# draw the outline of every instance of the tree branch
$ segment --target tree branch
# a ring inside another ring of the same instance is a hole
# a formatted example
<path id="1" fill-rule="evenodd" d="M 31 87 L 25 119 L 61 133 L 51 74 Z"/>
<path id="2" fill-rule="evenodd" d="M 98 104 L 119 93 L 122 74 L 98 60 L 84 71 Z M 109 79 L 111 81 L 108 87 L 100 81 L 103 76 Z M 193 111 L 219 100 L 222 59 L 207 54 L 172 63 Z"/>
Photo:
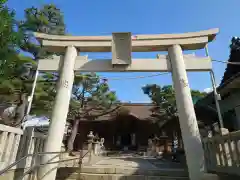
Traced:
<path id="1" fill-rule="evenodd" d="M 85 117 L 90 117 L 94 119 L 100 117 L 111 113 L 115 111 L 121 107 L 120 105 L 108 111 L 103 112 L 97 115 L 91 115 Z"/>

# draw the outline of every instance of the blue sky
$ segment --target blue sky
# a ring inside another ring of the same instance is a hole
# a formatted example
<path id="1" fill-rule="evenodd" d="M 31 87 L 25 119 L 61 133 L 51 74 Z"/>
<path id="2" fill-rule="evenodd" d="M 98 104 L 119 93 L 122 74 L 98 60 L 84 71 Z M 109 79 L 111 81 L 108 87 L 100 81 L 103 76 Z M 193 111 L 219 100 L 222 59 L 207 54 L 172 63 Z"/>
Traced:
<path id="1" fill-rule="evenodd" d="M 239 36 L 239 14 L 240 0 L 230 0 L 226 1 L 214 0 L 167 0 L 163 1 L 159 0 L 120 0 L 116 1 L 110 0 L 86 0 L 84 1 L 74 0 L 9 0 L 8 4 L 10 8 L 15 8 L 18 20 L 24 18 L 24 9 L 33 5 L 38 7 L 47 3 L 54 3 L 61 9 L 64 14 L 67 29 L 67 33 L 74 35 L 107 35 L 113 32 L 120 32 L 129 31 L 135 34 L 179 33 L 203 30 L 213 28 L 220 28 L 220 32 L 215 41 L 209 45 L 209 53 L 213 59 L 222 60 L 227 60 L 229 56 L 229 44 L 232 36 Z M 157 77 L 133 80 L 109 81 L 111 89 L 115 90 L 120 100 L 124 101 L 139 102 L 145 102 L 149 101 L 148 97 L 142 93 L 141 87 L 147 84 L 155 83 L 161 85 L 171 84 L 171 75 L 165 75 Z M 202 90 L 211 86 L 210 75 L 206 73 L 188 73 L 190 88 Z M 114 77 L 123 77 L 149 75 L 152 73 L 102 73 L 101 76 Z M 227 64 L 215 63 L 213 64 L 217 82 L 220 82 Z M 134 53 L 133 57 L 138 58 L 142 57 L 155 58 L 157 52 L 153 53 Z M 111 54 L 96 53 L 94 54 L 89 54 L 89 58 L 106 58 L 111 57 Z M 203 55 L 203 51 L 196 51 L 196 54 Z"/>

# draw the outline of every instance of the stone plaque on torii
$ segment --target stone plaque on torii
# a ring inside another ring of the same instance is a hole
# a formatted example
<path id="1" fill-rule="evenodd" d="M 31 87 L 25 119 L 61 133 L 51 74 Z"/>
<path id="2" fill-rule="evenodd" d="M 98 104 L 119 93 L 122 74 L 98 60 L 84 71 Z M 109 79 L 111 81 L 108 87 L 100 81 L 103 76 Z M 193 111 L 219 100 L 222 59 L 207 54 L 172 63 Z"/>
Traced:
<path id="1" fill-rule="evenodd" d="M 65 56 L 54 57 L 53 59 L 40 59 L 38 65 L 39 71 L 59 71 L 60 75 L 60 79 L 54 106 L 47 140 L 44 149 L 45 152 L 53 152 L 60 151 L 61 143 L 63 137 L 73 82 L 75 72 L 167 72 L 172 72 L 173 85 L 176 93 L 176 99 L 180 125 L 183 139 L 187 162 L 189 175 L 191 180 L 200 180 L 203 172 L 204 160 L 203 151 L 197 122 L 191 95 L 186 71 L 212 71 L 212 65 L 211 59 L 208 55 L 205 57 L 198 57 L 194 55 L 184 55 L 183 50 L 195 50 L 205 48 L 208 43 L 213 41 L 219 29 L 212 29 L 203 31 L 179 34 L 141 35 L 132 37 L 130 33 L 113 33 L 112 36 L 64 36 L 35 33 L 35 35 L 40 42 L 42 46 L 53 52 L 65 52 Z M 169 55 L 160 55 L 154 59 L 132 59 L 131 52 L 151 52 L 153 51 L 167 51 Z M 112 52 L 112 59 L 98 60 L 90 60 L 85 56 L 78 56 L 82 52 Z M 45 175 L 48 171 L 56 166 L 55 164 L 49 164 L 40 169 L 40 176 Z M 54 179 L 57 171 L 53 170 L 44 177 L 44 180 Z M 44 156 L 42 161 L 48 161 L 52 156 Z"/>

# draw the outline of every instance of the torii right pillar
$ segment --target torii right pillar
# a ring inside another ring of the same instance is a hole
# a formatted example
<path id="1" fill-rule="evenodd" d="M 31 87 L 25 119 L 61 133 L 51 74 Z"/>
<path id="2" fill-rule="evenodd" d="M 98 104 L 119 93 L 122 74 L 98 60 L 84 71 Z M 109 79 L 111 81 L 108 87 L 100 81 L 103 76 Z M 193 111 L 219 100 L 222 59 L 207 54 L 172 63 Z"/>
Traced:
<path id="1" fill-rule="evenodd" d="M 182 49 L 180 45 L 174 45 L 169 47 L 168 51 L 169 57 L 171 63 L 173 84 L 175 92 L 176 101 L 178 112 L 179 120 L 183 141 L 189 175 L 190 180 L 199 180 L 202 178 L 204 169 L 204 154 L 201 140 L 197 121 L 196 117 L 193 103 L 191 95 L 191 91 L 189 85 L 183 57 Z"/>

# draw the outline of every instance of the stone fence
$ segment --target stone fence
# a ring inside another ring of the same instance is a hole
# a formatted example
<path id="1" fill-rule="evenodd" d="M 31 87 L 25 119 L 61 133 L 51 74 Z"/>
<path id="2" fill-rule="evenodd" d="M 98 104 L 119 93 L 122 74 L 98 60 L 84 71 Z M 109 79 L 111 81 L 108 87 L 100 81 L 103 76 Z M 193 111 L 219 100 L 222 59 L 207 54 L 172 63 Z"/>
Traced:
<path id="1" fill-rule="evenodd" d="M 204 138 L 203 141 L 203 145 L 205 157 L 205 161 L 206 167 L 208 172 L 219 173 L 223 174 L 240 175 L 240 131 L 235 131 L 237 132 L 231 132 L 224 135 L 220 135 L 209 138 Z"/>
<path id="2" fill-rule="evenodd" d="M 0 124 L 0 170 L 1 170 L 14 162 L 22 157 L 26 156 L 28 154 L 33 154 L 38 152 L 42 152 L 45 139 L 45 135 L 41 133 L 35 132 L 33 127 L 27 127 L 24 131 L 20 128 L 16 128 Z M 31 165 L 35 159 L 31 156 L 29 156 L 29 157 L 11 169 L 21 168 L 25 169 L 31 167 Z"/>

